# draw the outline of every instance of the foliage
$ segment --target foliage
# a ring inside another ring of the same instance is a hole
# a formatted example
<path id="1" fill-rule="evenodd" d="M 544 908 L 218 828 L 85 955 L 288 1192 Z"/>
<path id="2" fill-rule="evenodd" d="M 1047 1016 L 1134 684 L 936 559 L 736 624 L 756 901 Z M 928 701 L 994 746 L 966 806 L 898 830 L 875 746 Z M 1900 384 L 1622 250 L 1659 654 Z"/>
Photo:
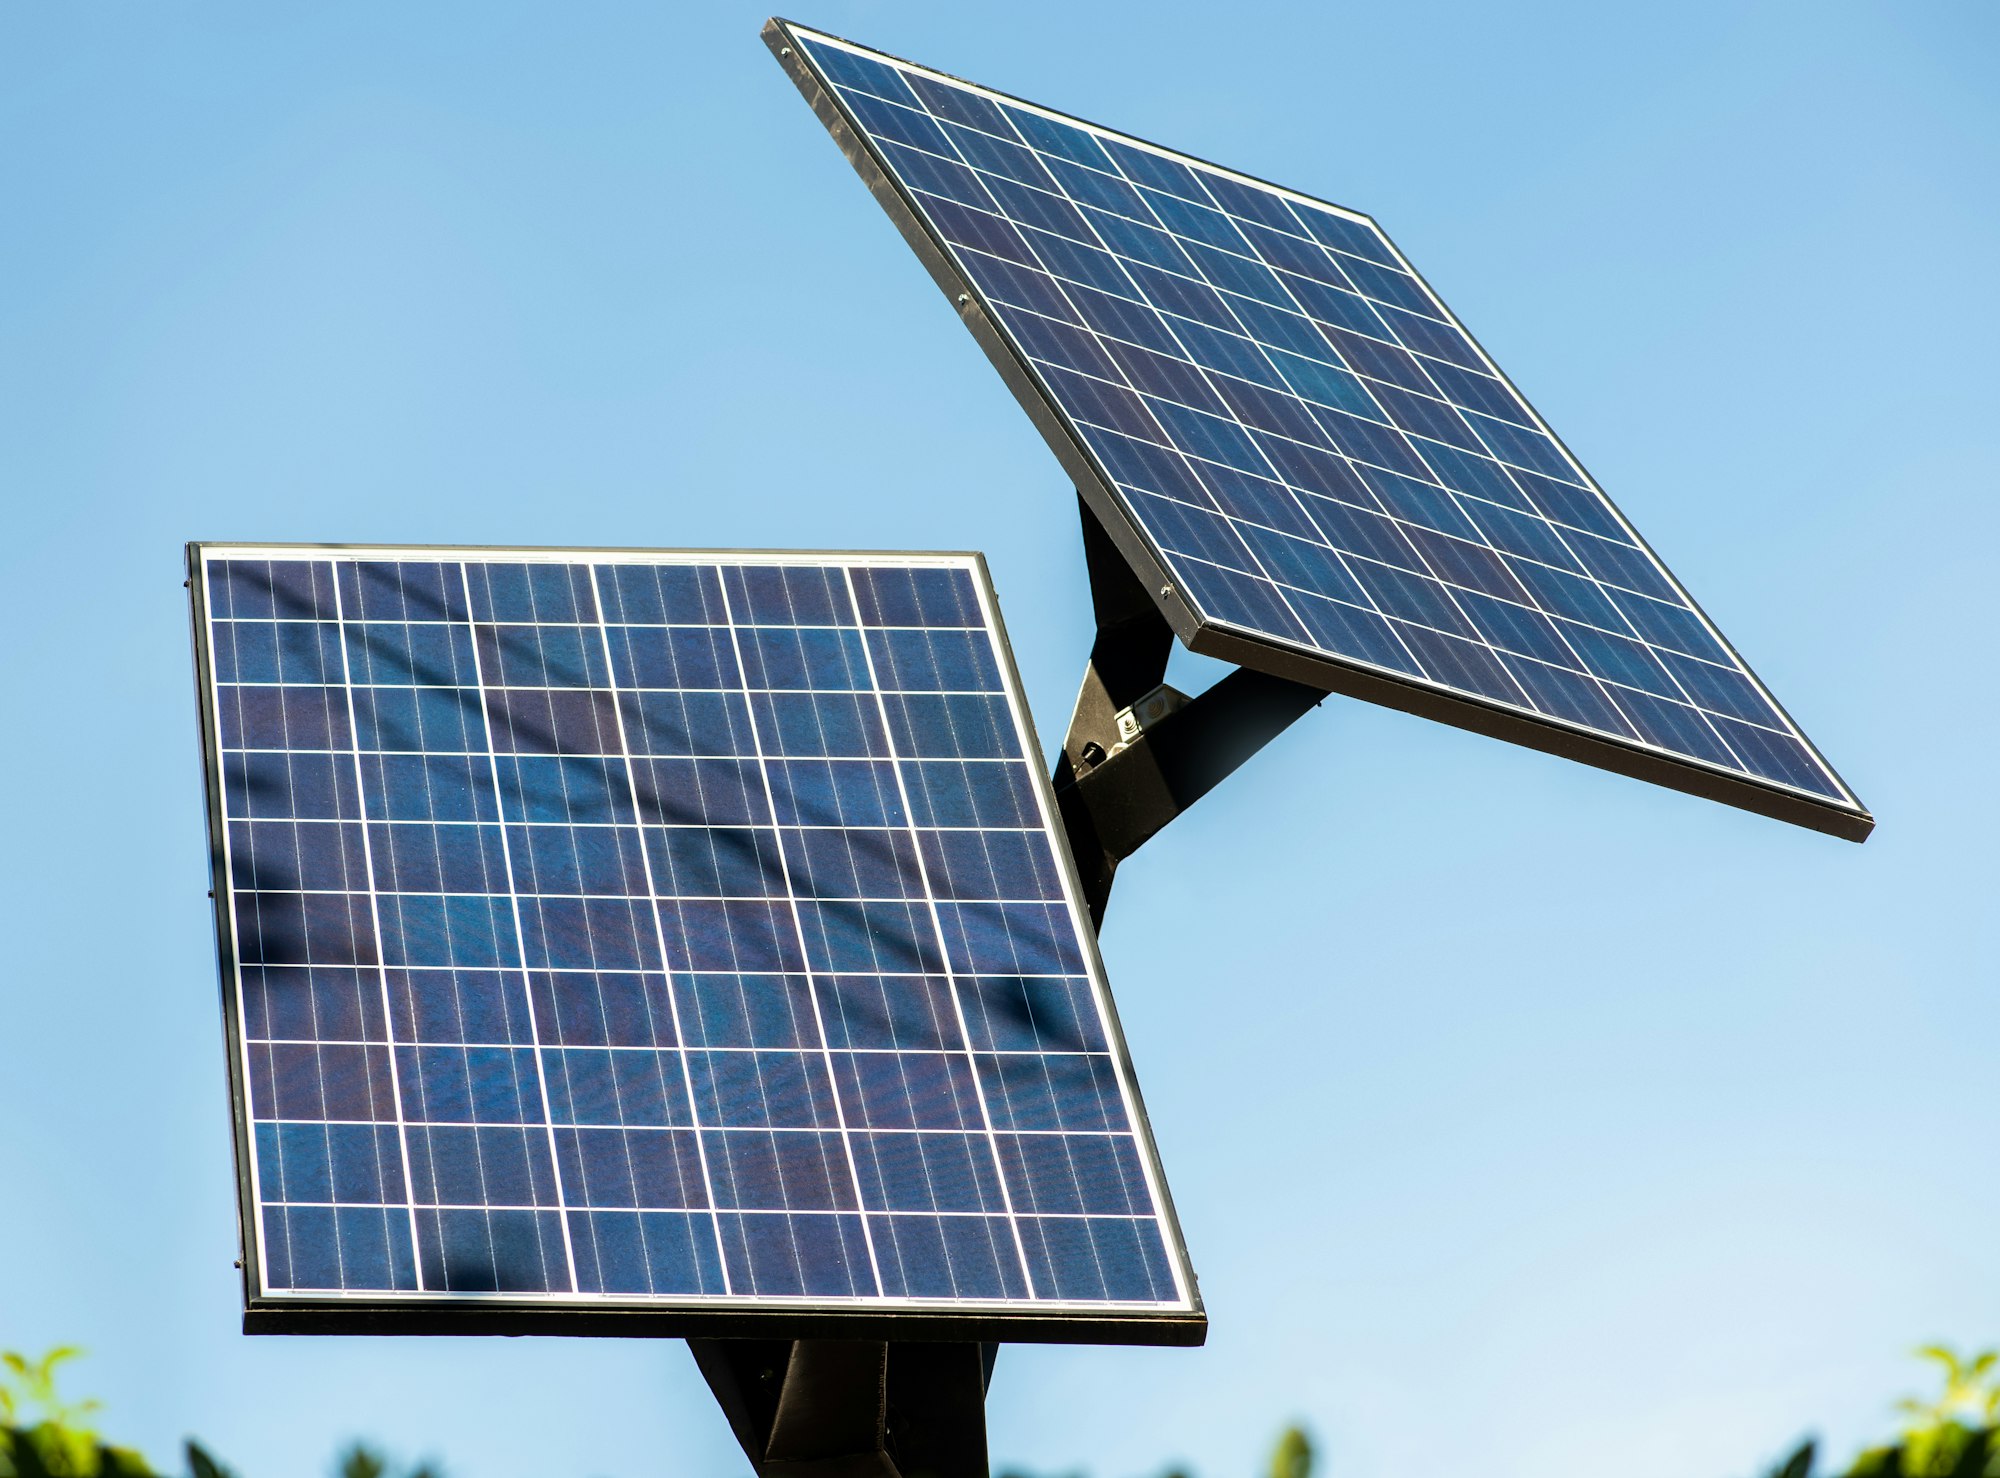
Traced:
<path id="1" fill-rule="evenodd" d="M 1971 1357 L 1962 1357 L 1945 1345 L 1922 1346 L 1916 1354 L 1941 1366 L 1946 1388 L 1938 1401 L 1927 1403 L 1912 1397 L 1898 1403 L 1898 1409 L 1911 1419 L 1905 1437 L 1936 1430 L 1968 1420 L 1985 1428 L 2000 1424 L 2000 1368 L 2000 1351 L 1988 1350 Z"/>
<path id="2" fill-rule="evenodd" d="M 1989 1350 L 1965 1357 L 1943 1344 L 1921 1347 L 1916 1354 L 1939 1367 L 1944 1389 L 1933 1402 L 1910 1397 L 1897 1404 L 1906 1420 L 1899 1443 L 1864 1452 L 1851 1470 L 1850 1478 L 1979 1478 L 2000 1473 L 2000 1368 L 2000 1351 Z"/>
<path id="3" fill-rule="evenodd" d="M 0 1377 L 0 1422 L 10 1426 L 18 1425 L 25 1405 L 40 1409 L 44 1423 L 67 1429 L 81 1430 L 80 1421 L 100 1408 L 100 1402 L 88 1401 L 72 1404 L 61 1401 L 56 1392 L 56 1367 L 82 1353 L 77 1348 L 65 1346 L 52 1350 L 38 1361 L 32 1361 L 17 1352 L 0 1352 L 0 1366 L 7 1374 Z"/>
<path id="4" fill-rule="evenodd" d="M 102 1444 L 88 1421 L 100 1407 L 96 1401 L 67 1402 L 58 1392 L 57 1368 L 81 1353 L 75 1347 L 58 1347 L 36 1360 L 13 1351 L 0 1352 L 0 1478 L 118 1478 L 151 1472 L 144 1459 L 136 1453 Z"/>
<path id="5" fill-rule="evenodd" d="M 1935 1401 L 1907 1398 L 1896 1405 L 1906 1418 L 1899 1442 L 1863 1451 L 1843 1478 L 2000 1478 L 2000 1350 L 1964 1356 L 1941 1344 L 1919 1348 L 1917 1355 L 1939 1366 L 1945 1388 Z M 1771 1474 L 1769 1478 L 1814 1478 L 1814 1443 L 1808 1442 Z"/>
<path id="6" fill-rule="evenodd" d="M 1915 1353 L 1939 1367 L 1944 1389 L 1934 1400 L 1908 1398 L 1896 1404 L 1905 1419 L 1898 1443 L 1866 1450 L 1840 1478 L 2000 1478 L 2000 1349 L 1964 1355 L 1942 1345 L 1930 1345 Z M 0 1352 L 0 1478 L 162 1478 L 137 1452 L 103 1444 L 89 1421 L 100 1408 L 96 1401 L 67 1402 L 58 1392 L 57 1369 L 80 1353 L 72 1347 L 60 1347 L 34 1361 L 16 1352 Z M 377 1450 L 358 1442 L 337 1460 L 336 1478 L 442 1478 L 439 1469 L 428 1463 L 396 1471 Z M 1307 1432 L 1295 1424 L 1281 1432 L 1268 1464 L 1268 1478 L 1312 1478 L 1317 1453 Z M 1816 1478 L 1816 1443 L 1808 1440 L 1766 1476 L 1770 1478 Z M 233 1478 L 205 1449 L 190 1441 L 184 1450 L 189 1478 Z M 1170 1470 L 1162 1478 L 1191 1478 L 1184 1471 Z"/>
<path id="7" fill-rule="evenodd" d="M 1873 1449 L 1863 1454 L 1850 1471 L 1849 1478 L 1989 1478 L 2000 1473 L 2000 1431 L 1952 1422 L 1929 1428 L 1920 1436 L 1895 1446 Z"/>
<path id="8" fill-rule="evenodd" d="M 362 1443 L 357 1443 L 340 1459 L 337 1471 L 340 1478 L 391 1478 L 391 1470 L 388 1461 L 382 1454 Z M 427 1462 L 409 1470 L 404 1478 L 442 1478 L 439 1470 Z"/>
<path id="9" fill-rule="evenodd" d="M 0 1478 L 159 1478 L 152 1467 L 137 1451 L 105 1444 L 87 1422 L 102 1407 L 94 1400 L 68 1402 L 57 1391 L 57 1369 L 82 1353 L 68 1346 L 52 1350 L 36 1361 L 14 1351 L 0 1352 Z M 185 1449 L 190 1478 L 231 1478 L 199 1445 L 190 1441 Z"/>
<path id="10" fill-rule="evenodd" d="M 0 1426 L 0 1478 L 154 1478 L 152 1470 L 138 1454 L 92 1442 L 80 1442 L 75 1433 L 40 1424 L 32 1428 Z"/>
<path id="11" fill-rule="evenodd" d="M 1302 1427 L 1295 1425 L 1286 1428 L 1280 1435 L 1268 1465 L 1268 1478 L 1311 1478 L 1315 1451 L 1309 1436 Z M 1194 1478 L 1188 1470 L 1177 1466 L 1165 1470 L 1159 1478 Z M 1015 1471 L 1000 1473 L 997 1478 L 1030 1478 L 1032 1476 Z M 349 1475 L 342 1478 L 374 1478 L 371 1474 Z M 1084 1473 L 1068 1474 L 1065 1478 L 1087 1478 Z"/>
<path id="12" fill-rule="evenodd" d="M 234 1478 L 227 1469 L 222 1467 L 197 1444 L 191 1441 L 185 1445 L 190 1478 Z"/>
<path id="13" fill-rule="evenodd" d="M 1313 1466 L 1314 1448 L 1307 1433 L 1300 1426 L 1292 1425 L 1281 1434 L 1272 1456 L 1269 1470 L 1270 1478 L 1310 1478 Z"/>

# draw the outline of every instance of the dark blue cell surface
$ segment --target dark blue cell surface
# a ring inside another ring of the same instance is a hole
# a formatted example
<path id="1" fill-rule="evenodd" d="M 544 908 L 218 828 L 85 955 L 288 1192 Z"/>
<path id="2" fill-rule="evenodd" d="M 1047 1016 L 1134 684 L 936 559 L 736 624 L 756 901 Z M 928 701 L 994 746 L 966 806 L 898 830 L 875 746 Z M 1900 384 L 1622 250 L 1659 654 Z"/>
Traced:
<path id="1" fill-rule="evenodd" d="M 1021 1303 L 1184 1311 L 1192 1306 L 1095 960 L 1071 887 L 999 633 L 970 558 L 706 560 L 474 553 L 408 558 L 210 548 L 202 556 L 214 761 L 261 1274 L 266 1295 L 894 1301 L 899 1308 Z"/>
<path id="2" fill-rule="evenodd" d="M 1859 809 L 1853 798 L 1582 469 L 1369 219 L 815 33 L 792 31 L 830 91 L 951 256 L 1205 623 L 1265 637 L 1342 667 L 1359 667 Z M 960 667 L 934 632 L 919 642 L 874 644 L 916 691 L 953 687 Z M 907 700 L 890 711 L 891 728 L 919 746 L 951 712 L 946 704 Z"/>

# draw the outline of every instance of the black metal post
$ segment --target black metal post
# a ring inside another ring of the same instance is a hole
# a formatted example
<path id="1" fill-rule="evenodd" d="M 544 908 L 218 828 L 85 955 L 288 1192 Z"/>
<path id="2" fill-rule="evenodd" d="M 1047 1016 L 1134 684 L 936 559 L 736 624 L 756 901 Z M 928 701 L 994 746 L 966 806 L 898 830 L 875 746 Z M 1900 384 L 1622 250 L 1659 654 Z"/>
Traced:
<path id="1" fill-rule="evenodd" d="M 998 1346 L 988 1344 L 891 1341 L 691 1339 L 689 1348 L 759 1478 L 988 1478 L 983 1402 Z"/>

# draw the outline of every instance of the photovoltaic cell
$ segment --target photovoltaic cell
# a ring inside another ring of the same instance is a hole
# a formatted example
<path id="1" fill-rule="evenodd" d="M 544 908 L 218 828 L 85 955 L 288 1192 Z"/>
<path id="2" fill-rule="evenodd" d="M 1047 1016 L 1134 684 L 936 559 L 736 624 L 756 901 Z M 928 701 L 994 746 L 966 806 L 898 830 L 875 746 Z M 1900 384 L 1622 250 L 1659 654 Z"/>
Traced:
<path id="1" fill-rule="evenodd" d="M 1205 629 L 1236 632 L 1306 663 L 1332 687 L 1354 672 L 1584 736 L 1597 763 L 1626 752 L 1672 762 L 1634 771 L 1680 784 L 1683 766 L 1753 789 L 1792 797 L 1791 818 L 1865 835 L 1867 813 L 1588 476 L 1369 218 L 788 23 L 766 30 L 810 65 L 792 70 L 838 133 L 850 133 L 901 209 L 974 295 L 1047 406 Z"/>
<path id="2" fill-rule="evenodd" d="M 1079 907 L 988 586 L 976 557 L 332 549 L 206 545 L 191 550 L 224 963 L 242 1126 L 251 1307 L 481 1303 L 716 1312 L 819 1310 L 1035 1317 L 1200 1321 L 1086 919 Z"/>

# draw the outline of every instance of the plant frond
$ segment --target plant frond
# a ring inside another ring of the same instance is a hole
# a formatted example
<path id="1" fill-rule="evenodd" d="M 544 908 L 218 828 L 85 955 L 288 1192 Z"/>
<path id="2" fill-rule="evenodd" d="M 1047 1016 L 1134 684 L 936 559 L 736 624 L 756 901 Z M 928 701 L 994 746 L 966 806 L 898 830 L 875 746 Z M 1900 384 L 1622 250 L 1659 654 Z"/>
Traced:
<path id="1" fill-rule="evenodd" d="M 1809 1439 L 1787 1459 L 1771 1472 L 1768 1478 L 1812 1478 L 1816 1454 L 1816 1442 Z"/>

